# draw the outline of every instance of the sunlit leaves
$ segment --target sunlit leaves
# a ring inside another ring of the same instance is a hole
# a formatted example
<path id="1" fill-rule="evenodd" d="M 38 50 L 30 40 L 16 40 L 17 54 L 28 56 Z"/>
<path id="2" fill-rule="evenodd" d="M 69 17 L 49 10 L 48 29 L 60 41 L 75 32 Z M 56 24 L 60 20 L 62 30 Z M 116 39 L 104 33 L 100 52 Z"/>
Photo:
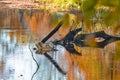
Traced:
<path id="1" fill-rule="evenodd" d="M 81 11 L 83 16 L 84 18 L 84 23 L 86 28 L 96 27 L 96 24 L 101 24 L 106 26 L 103 27 L 108 26 L 113 26 L 116 22 L 120 20 L 120 9 L 119 11 L 120 7 L 120 0 L 38 0 L 42 3 L 46 4 L 46 7 L 49 6 L 47 7 L 51 6 L 50 9 L 56 9 L 62 11 L 60 10 L 64 10 L 68 11 L 72 9 L 73 9 L 77 10 L 76 9 Z M 70 22 L 69 17 L 69 15 L 65 15 L 67 14 L 65 12 L 64 18 L 65 24 Z M 97 20 L 95 22 L 91 20 L 93 18 Z M 76 22 L 78 23 L 81 21 Z M 81 14 L 81 13 L 77 13 L 80 14 Z M 57 19 L 56 22 L 57 24 Z"/>
<path id="2" fill-rule="evenodd" d="M 53 0 L 53 5 L 58 6 L 62 8 L 80 8 L 80 0 Z M 78 1 L 79 1 L 79 2 L 78 3 Z"/>
<path id="3" fill-rule="evenodd" d="M 66 8 L 64 9 L 71 8 L 80 8 L 81 0 L 39 0 L 40 2 L 44 2 L 47 6 L 46 7 L 49 5 L 53 6 L 55 8 L 64 8 L 62 9 Z"/>

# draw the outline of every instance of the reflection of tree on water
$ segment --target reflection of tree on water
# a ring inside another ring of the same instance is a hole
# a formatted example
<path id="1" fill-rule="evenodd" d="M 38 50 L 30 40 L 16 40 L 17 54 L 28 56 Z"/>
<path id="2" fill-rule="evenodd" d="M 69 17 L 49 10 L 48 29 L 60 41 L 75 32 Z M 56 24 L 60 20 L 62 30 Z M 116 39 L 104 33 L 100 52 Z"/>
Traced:
<path id="1" fill-rule="evenodd" d="M 119 60 L 116 60 L 116 56 L 118 56 L 119 52 L 116 52 L 114 55 L 115 56 L 113 62 L 114 63 L 110 65 L 112 66 L 113 64 L 113 72 L 109 73 L 111 69 L 107 69 L 111 66 L 107 64 L 111 61 L 109 54 L 110 56 L 111 52 L 111 51 L 108 50 L 114 47 L 112 46 L 114 45 L 110 44 L 104 48 L 104 52 L 105 54 L 100 57 L 100 54 L 102 53 L 103 49 L 89 48 L 84 47 L 86 48 L 79 47 L 81 51 L 82 55 L 83 56 L 69 55 L 68 53 L 65 49 L 62 52 L 60 51 L 54 55 L 53 53 L 53 56 L 56 56 L 55 60 L 58 60 L 58 63 L 62 61 L 63 61 L 63 63 L 58 64 L 64 66 L 70 66 L 68 65 L 72 66 L 70 67 L 71 69 L 68 68 L 68 72 L 67 77 L 68 80 L 70 79 L 75 80 L 74 76 L 73 72 L 77 73 L 77 72 L 82 74 L 79 74 L 83 77 L 84 76 L 83 80 L 84 79 L 88 80 L 92 79 L 101 80 L 101 78 L 104 79 L 108 80 L 113 74 L 113 78 L 117 80 L 119 80 L 119 73 L 120 75 L 118 64 L 119 66 Z M 22 30 L 24 31 L 17 31 L 14 33 L 11 32 L 10 35 L 5 32 L 4 33 L 1 33 L 1 38 L 0 39 L 3 39 L 4 42 L 6 42 L 7 38 L 2 36 L 5 33 L 5 35 L 11 36 L 12 40 L 13 41 L 7 41 L 11 44 L 8 44 L 9 48 L 8 50 L 10 55 L 14 55 L 12 56 L 9 56 L 9 58 L 6 58 L 4 57 L 4 62 L 7 60 L 8 63 L 10 63 L 9 59 L 11 57 L 13 57 L 14 60 L 12 61 L 11 59 L 11 65 L 15 62 L 16 65 L 17 63 L 19 67 L 16 69 L 19 69 L 22 63 L 22 67 L 20 68 L 25 71 L 22 72 L 26 71 L 26 74 L 21 74 L 24 76 L 20 77 L 21 73 L 19 75 L 16 75 L 17 79 L 19 76 L 19 79 L 26 78 L 27 80 L 30 79 L 30 78 L 36 69 L 36 65 L 33 61 L 30 54 L 28 47 L 26 47 L 26 48 L 22 46 L 28 44 L 28 40 L 25 39 L 28 38 L 28 35 L 23 33 L 25 33 L 26 30 Z M 34 79 L 39 79 L 43 80 L 48 79 L 54 79 L 58 80 L 58 78 L 61 78 L 61 80 L 66 80 L 66 78 L 63 79 L 63 75 L 59 74 L 59 72 L 57 72 L 56 68 L 52 67 L 51 66 L 50 62 L 44 57 L 43 56 L 35 55 L 35 57 L 39 63 L 41 67 L 38 72 Z M 18 13 L 16 10 L 7 10 L 7 13 L 6 10 L 2 10 L 3 11 L 0 11 L 2 16 L 0 21 L 0 25 L 4 28 L 6 29 L 11 28 L 11 30 L 19 29 L 23 28 L 23 25 L 19 22 Z M 26 28 L 26 23 L 33 26 L 37 26 L 37 31 L 38 29 L 38 25 L 42 23 L 44 24 L 44 22 L 41 22 L 42 18 L 39 17 L 42 16 L 43 18 L 43 15 L 39 15 L 40 13 L 41 12 L 37 12 L 33 13 L 32 17 L 33 17 L 33 15 L 35 20 L 37 19 L 38 21 L 33 22 L 34 20 L 31 20 L 34 18 L 30 18 L 30 16 L 24 12 L 24 19 L 26 20 L 25 26 Z M 10 65 L 1 64 L 4 69 L 1 72 L 7 75 L 9 71 L 9 69 L 8 71 Z M 48 32 L 48 26 L 45 27 L 45 26 L 41 29 L 40 33 L 41 34 L 43 34 L 42 36 L 39 35 L 40 39 L 42 39 L 45 34 L 42 33 L 41 31 L 43 31 L 43 28 L 46 30 L 46 35 Z M 64 31 L 69 28 L 63 27 L 61 29 L 57 34 L 61 33 L 62 36 L 66 34 L 68 34 Z M 8 52 L 6 51 L 7 47 L 2 47 L 2 53 L 0 49 L 0 51 L 2 54 L 2 56 L 6 56 L 3 52 Z M 19 59 L 14 56 L 15 55 L 18 55 L 19 53 L 23 53 L 20 55 L 22 55 L 21 57 L 19 56 Z M 14 43 L 19 44 L 19 50 L 18 47 L 14 48 Z M 119 51 L 119 45 L 116 45 L 115 48 L 116 49 Z M 70 62 L 72 62 L 70 58 L 71 56 L 74 63 L 74 65 Z M 94 40 L 97 41 L 98 39 L 99 41 L 99 42 L 103 40 L 99 40 L 101 38 L 98 38 Z M 46 19 L 46 21 L 49 19 L 47 15 L 47 17 L 43 19 Z M 91 36 L 87 36 L 93 39 L 95 37 Z M 64 64 L 64 61 L 68 61 L 68 63 L 66 64 Z M 23 35 L 23 34 L 26 36 L 24 37 L 19 35 Z M 23 68 L 25 65 L 26 63 L 27 67 Z M 78 70 L 77 71 L 75 66 L 77 66 Z M 14 67 L 12 67 L 12 68 L 14 73 Z M 118 44 L 120 42 L 118 42 L 114 44 Z M 64 58 L 66 59 L 61 59 L 60 57 Z M 20 66 L 18 63 L 18 59 L 20 64 Z M 10 70 L 10 73 L 12 73 L 12 70 Z M 16 23 L 11 23 L 14 21 Z M 28 58 L 26 59 L 22 60 L 24 59 L 22 58 Z M 17 74 L 19 73 L 19 70 L 18 70 Z M 52 29 L 50 26 L 49 29 Z M 100 65 L 100 60 L 101 60 L 101 64 Z M 32 30 L 30 31 L 34 31 L 36 30 Z M 13 39 L 13 35 L 15 36 Z M 59 39 L 59 37 L 55 39 Z M 5 72 L 5 68 L 7 69 Z M 6 28 L 4 27 L 3 26 L 6 26 Z M 23 41 L 24 43 L 24 44 L 22 43 Z M 89 46 L 94 46 L 92 45 L 91 45 Z M 110 45 L 111 47 L 111 48 L 109 47 Z M 27 55 L 28 53 L 29 55 L 29 56 Z M 30 75 L 27 74 L 30 73 Z M 29 76 L 25 76 L 25 75 L 27 75 Z M 72 77 L 70 76 L 71 74 L 72 76 Z M 9 46 L 12 45 L 11 47 Z M 77 48 L 76 50 L 78 51 Z M 60 55 L 65 55 L 63 56 Z M 11 76 L 10 74 L 9 77 Z M 4 11 L 4 13 L 2 12 Z M 12 14 L 12 18 L 11 16 Z M 87 34 L 86 32 L 85 34 Z M 88 39 L 87 37 L 86 39 Z M 83 41 L 82 39 L 81 41 Z M 26 49 L 27 48 L 27 52 Z M 50 54 L 52 54 L 51 52 Z M 100 59 L 98 58 L 102 58 Z M 116 66 L 116 70 L 115 68 Z M 79 79 L 81 79 L 80 77 Z M 7 15 L 9 16 L 6 16 Z M 4 25 L 3 24 L 4 22 Z M 66 33 L 63 33 L 64 32 Z M 13 48 L 15 49 L 12 49 Z M 24 49 L 24 52 L 23 50 Z M 75 69 L 72 69 L 73 68 Z M 100 77 L 101 76 L 103 77 Z"/>

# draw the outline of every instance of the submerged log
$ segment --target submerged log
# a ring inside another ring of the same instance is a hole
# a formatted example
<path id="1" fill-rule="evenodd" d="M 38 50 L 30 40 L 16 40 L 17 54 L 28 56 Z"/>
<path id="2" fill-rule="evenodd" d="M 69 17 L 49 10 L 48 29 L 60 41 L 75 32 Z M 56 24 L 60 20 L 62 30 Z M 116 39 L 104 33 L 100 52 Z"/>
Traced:
<path id="1" fill-rule="evenodd" d="M 68 33 L 63 39 L 56 41 L 53 43 L 58 44 L 64 46 L 68 52 L 76 54 L 81 55 L 80 53 L 75 50 L 74 45 L 74 44 L 80 47 L 92 47 L 99 48 L 103 48 L 110 43 L 120 40 L 120 37 L 112 36 L 107 34 L 103 31 L 96 32 L 92 33 L 84 34 L 78 34 L 78 31 L 79 33 L 82 29 L 83 28 L 79 28 L 74 30 L 73 30 Z"/>
<path id="2" fill-rule="evenodd" d="M 103 31 L 99 31 L 99 32 L 90 33 L 86 34 L 81 34 L 77 35 L 74 39 L 74 43 L 78 46 L 83 47 L 90 47 L 103 48 L 110 43 L 120 40 L 120 37 L 112 36 L 107 34 Z"/>

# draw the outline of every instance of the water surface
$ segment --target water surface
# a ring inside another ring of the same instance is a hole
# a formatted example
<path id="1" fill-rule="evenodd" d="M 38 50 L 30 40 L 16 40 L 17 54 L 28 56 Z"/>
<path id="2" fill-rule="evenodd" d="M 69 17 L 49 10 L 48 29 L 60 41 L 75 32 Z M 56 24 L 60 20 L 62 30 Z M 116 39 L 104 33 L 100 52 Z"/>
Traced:
<path id="1" fill-rule="evenodd" d="M 22 9 L 0 9 L 0 80 L 31 80 L 31 77 L 35 71 L 37 67 L 36 64 L 33 59 L 30 51 L 29 46 L 32 47 L 33 44 L 40 41 L 41 40 L 55 27 L 60 19 L 65 13 L 68 17 L 68 15 L 72 15 L 73 16 L 69 18 L 74 18 L 74 16 L 76 16 L 80 17 L 80 16 L 70 13 L 66 14 L 65 12 L 59 13 L 54 13 L 52 14 L 47 11 L 40 10 Z M 56 60 L 62 69 L 66 71 L 68 75 L 63 75 L 59 72 L 57 70 L 44 56 L 45 55 L 37 55 L 33 53 L 35 58 L 39 64 L 40 67 L 33 79 L 36 80 L 119 80 L 120 78 L 120 57 L 119 59 L 120 52 L 119 47 L 120 43 L 119 41 L 108 45 L 103 49 L 95 48 L 84 48 L 76 47 L 76 49 L 80 51 L 83 55 L 81 56 L 72 55 L 65 50 L 63 46 L 57 46 L 58 51 L 56 52 L 51 52 L 47 54 L 49 54 Z M 71 26 L 67 25 L 68 21 L 65 26 L 64 24 L 60 29 L 48 42 L 56 39 L 60 39 L 64 37 L 67 32 L 69 31 Z M 67 20 L 69 19 L 64 19 Z"/>

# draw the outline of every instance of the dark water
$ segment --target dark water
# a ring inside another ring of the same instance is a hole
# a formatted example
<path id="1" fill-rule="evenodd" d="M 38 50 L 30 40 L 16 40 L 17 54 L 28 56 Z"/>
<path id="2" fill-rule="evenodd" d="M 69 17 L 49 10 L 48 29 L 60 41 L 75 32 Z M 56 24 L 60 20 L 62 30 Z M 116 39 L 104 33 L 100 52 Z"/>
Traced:
<path id="1" fill-rule="evenodd" d="M 55 26 L 63 15 L 67 13 L 63 12 L 65 13 L 49 13 L 46 11 L 39 10 L 11 9 L 0 9 L 0 80 L 30 80 L 37 67 L 35 62 L 33 60 L 32 55 L 30 51 L 29 46 L 31 47 L 35 44 L 34 43 L 39 41 L 43 39 Z M 56 52 L 51 52 L 49 53 L 58 63 L 62 68 L 63 70 L 67 72 L 67 76 L 63 75 L 57 71 L 55 67 L 47 60 L 44 55 L 37 55 L 33 53 L 35 58 L 37 61 L 40 67 L 33 79 L 36 80 L 119 80 L 120 78 L 120 50 L 119 48 L 120 42 L 116 42 L 108 45 L 103 49 L 95 48 L 84 48 L 76 47 L 76 49 L 82 53 L 82 56 L 71 55 L 61 46 L 57 46 L 58 51 Z M 48 42 L 53 40 L 62 38 L 69 30 L 71 26 L 67 26 L 67 23 L 70 23 L 66 21 L 66 25 L 63 25 L 63 26 Z M 66 17 L 65 20 L 67 20 L 76 17 L 76 15 L 68 13 L 67 16 L 69 15 L 71 16 L 67 19 Z"/>

